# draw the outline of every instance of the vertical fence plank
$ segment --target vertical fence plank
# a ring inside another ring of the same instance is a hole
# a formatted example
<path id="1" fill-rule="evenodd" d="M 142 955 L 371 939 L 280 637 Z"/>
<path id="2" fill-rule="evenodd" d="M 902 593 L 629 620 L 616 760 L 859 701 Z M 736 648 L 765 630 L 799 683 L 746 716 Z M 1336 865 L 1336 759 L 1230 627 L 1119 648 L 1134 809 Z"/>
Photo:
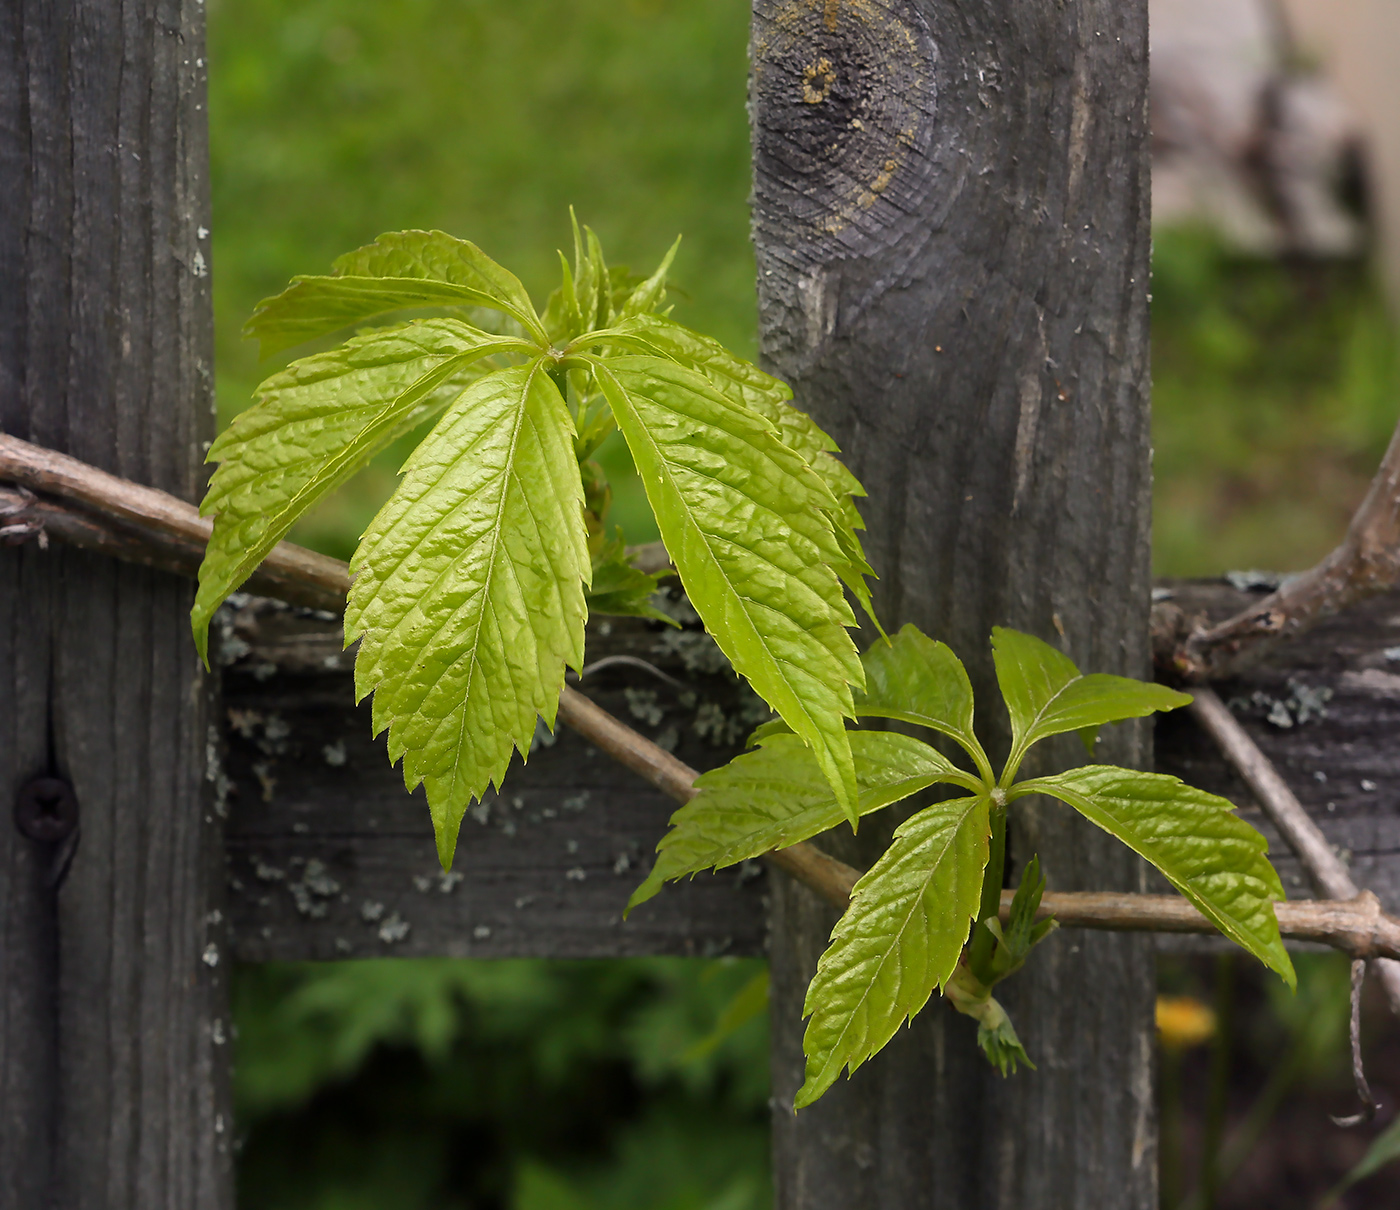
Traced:
<path id="1" fill-rule="evenodd" d="M 988 635 L 993 624 L 1015 625 L 1059 645 L 1086 668 L 1146 676 L 1149 575 L 1147 2 L 1086 0 L 1036 6 L 1005 0 L 755 0 L 753 42 L 754 218 L 763 356 L 836 438 L 867 487 L 868 548 L 881 580 L 875 596 L 886 625 L 913 622 L 952 644 L 968 663 L 981 704 L 979 724 L 1003 752 L 1008 741 L 1004 714 L 994 702 Z M 785 1210 L 860 1207 L 1048 1208 L 1156 1206 L 1150 1036 L 1153 977 L 1148 941 L 1121 935 L 1061 932 L 1002 990 L 1038 1070 L 1001 1082 L 975 1051 L 973 1025 L 933 1002 L 880 1056 L 799 1116 L 789 1106 L 801 1079 L 801 1000 L 833 918 L 800 887 L 778 887 L 773 925 L 776 1203 Z M 1126 850 L 1047 803 L 1018 810 L 1010 847 L 1018 868 L 1038 850 L 1053 889 L 1137 888 L 1142 873 Z M 1121 726 L 1100 745 L 1102 758 L 1132 764 L 1151 759 L 1145 728 Z M 873 821 L 831 844 L 867 865 L 883 838 Z M 1083 760 L 1065 743 L 1051 759 Z"/>
<path id="2" fill-rule="evenodd" d="M 187 631 L 191 584 L 163 574 L 33 542 L 0 554 L 0 1023 L 0 1202 L 9 1210 L 216 1210 L 232 1205 L 226 1065 L 228 1022 L 220 913 L 220 838 L 206 771 L 212 686 L 198 665 Z M 203 447 L 213 432 L 203 5 L 199 0 L 72 1 L 20 0 L 6 7 L 0 34 L 0 162 L 7 200 L 0 210 L 0 429 L 193 500 L 199 495 Z M 76 848 L 27 840 L 11 822 L 16 793 L 35 774 L 70 781 L 80 806 Z"/>

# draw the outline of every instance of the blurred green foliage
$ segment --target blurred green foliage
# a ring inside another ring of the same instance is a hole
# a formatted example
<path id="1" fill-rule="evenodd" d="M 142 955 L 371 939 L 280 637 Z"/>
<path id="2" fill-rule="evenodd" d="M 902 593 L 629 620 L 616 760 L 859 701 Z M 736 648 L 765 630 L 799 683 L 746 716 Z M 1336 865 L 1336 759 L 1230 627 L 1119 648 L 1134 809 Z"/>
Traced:
<path id="1" fill-rule="evenodd" d="M 755 1210 L 769 1204 L 767 1157 L 767 1019 L 760 1011 L 717 1030 L 730 1004 L 748 995 L 764 965 L 754 960 L 635 959 L 600 962 L 386 960 L 242 968 L 235 978 L 236 1061 L 235 1108 L 243 1143 L 239 1167 L 239 1205 L 270 1210 L 455 1210 L 474 1206 L 534 1210 Z"/>
<path id="2" fill-rule="evenodd" d="M 392 228 L 439 228 L 473 240 L 519 275 L 540 304 L 559 276 L 555 249 L 570 247 L 568 205 L 598 232 L 611 261 L 651 269 L 679 232 L 685 237 L 675 266 L 678 318 L 750 358 L 756 353 L 753 256 L 748 241 L 749 139 L 745 112 L 748 3 L 738 0 L 208 0 L 213 211 L 213 251 L 219 408 L 223 422 L 247 405 L 256 384 L 282 362 L 263 362 L 239 329 L 259 299 L 281 290 L 292 274 L 325 272 L 334 258 Z M 293 538 L 344 558 L 389 491 L 393 474 L 412 442 L 405 442 L 302 523 Z M 613 517 L 635 542 L 653 539 L 656 531 L 621 441 L 613 440 L 600 456 L 616 491 Z"/>
<path id="3" fill-rule="evenodd" d="M 299 272 L 323 272 L 337 255 L 393 228 L 437 227 L 472 239 L 518 272 L 540 300 L 558 272 L 553 249 L 567 245 L 569 204 L 598 231 L 611 257 L 648 267 L 681 232 L 678 317 L 748 356 L 755 353 L 753 259 L 748 243 L 749 146 L 745 107 L 748 0 L 208 0 L 218 400 L 225 423 L 279 361 L 262 362 L 238 331 L 255 304 Z M 240 969 L 235 976 L 241 1204 L 267 1210 L 447 1210 L 465 1206 L 523 1210 L 742 1210 L 767 1205 L 766 1015 L 744 1017 L 757 996 L 757 964 L 659 960 L 573 964 L 397 961 Z M 1244 262 L 1198 231 L 1159 233 L 1155 246 L 1154 356 L 1157 572 L 1191 576 L 1247 565 L 1285 569 L 1306 565 L 1335 542 L 1370 476 L 1400 409 L 1400 367 L 1384 305 L 1362 266 Z M 388 491 L 410 438 L 298 527 L 296 539 L 344 558 Z M 1273 1047 L 1293 1046 L 1302 1070 L 1335 1064 L 1334 1012 L 1295 1020 L 1302 998 L 1275 1006 Z M 602 452 L 617 497 L 612 517 L 635 543 L 655 537 L 654 525 L 620 442 Z"/>
<path id="4" fill-rule="evenodd" d="M 1358 262 L 1280 262 L 1234 257 L 1206 232 L 1181 230 L 1156 234 L 1154 250 L 1153 373 L 1155 459 L 1154 562 L 1158 575 L 1200 576 L 1235 568 L 1298 569 L 1310 565 L 1338 542 L 1375 469 L 1400 415 L 1400 369 L 1395 330 L 1370 270 Z"/>

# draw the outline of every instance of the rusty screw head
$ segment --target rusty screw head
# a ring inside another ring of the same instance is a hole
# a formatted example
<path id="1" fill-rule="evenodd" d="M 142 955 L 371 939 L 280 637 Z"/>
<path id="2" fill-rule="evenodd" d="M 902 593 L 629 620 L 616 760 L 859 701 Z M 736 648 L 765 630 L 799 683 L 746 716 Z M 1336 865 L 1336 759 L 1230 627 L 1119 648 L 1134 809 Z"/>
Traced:
<path id="1" fill-rule="evenodd" d="M 78 803 L 73 789 L 66 781 L 52 777 L 39 777 L 31 780 L 19 790 L 15 808 L 15 820 L 18 830 L 28 839 L 43 843 L 56 843 L 68 839 L 78 824 Z"/>

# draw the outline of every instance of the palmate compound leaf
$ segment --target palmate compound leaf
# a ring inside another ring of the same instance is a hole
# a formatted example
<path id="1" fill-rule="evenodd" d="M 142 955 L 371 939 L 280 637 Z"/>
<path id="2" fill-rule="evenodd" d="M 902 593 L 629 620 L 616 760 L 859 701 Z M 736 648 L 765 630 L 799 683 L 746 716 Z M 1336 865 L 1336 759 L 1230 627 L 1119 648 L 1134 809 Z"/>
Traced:
<path id="1" fill-rule="evenodd" d="M 662 316 L 646 314 L 620 320 L 609 331 L 609 336 L 622 346 L 662 356 L 698 371 L 724 396 L 759 413 L 777 428 L 781 442 L 803 457 L 826 485 L 837 503 L 829 512 L 844 557 L 834 568 L 873 620 L 874 616 L 866 577 L 874 574 L 864 556 L 857 532 L 865 527 L 853 499 L 867 494 L 859 481 L 835 455 L 838 445 L 807 414 L 792 404 L 792 391 L 786 384 L 733 354 L 720 343 Z"/>
<path id="2" fill-rule="evenodd" d="M 308 507 L 345 482 L 382 448 L 447 406 L 481 370 L 480 360 L 493 353 L 526 350 L 523 342 L 491 336 L 454 319 L 432 319 L 362 335 L 333 350 L 295 362 L 260 385 L 254 406 L 240 414 L 212 445 L 207 458 L 220 463 L 201 506 L 202 515 L 216 514 L 212 535 L 199 571 L 199 586 L 191 623 L 201 656 L 206 655 L 208 623 L 222 601 L 244 581 Z"/>
<path id="3" fill-rule="evenodd" d="M 1192 698 L 1162 685 L 1105 674 L 1083 675 L 1068 657 L 1040 640 L 1019 631 L 998 627 L 993 630 L 992 642 L 997 679 L 1010 714 L 1013 734 L 1012 772 L 1021 755 L 1033 744 L 1044 738 L 1072 731 L 1078 732 L 1092 755 L 1095 735 L 1101 725 L 1188 705 Z"/>
<path id="4" fill-rule="evenodd" d="M 540 360 L 481 378 L 456 401 L 406 463 L 402 484 L 369 527 L 351 565 L 355 575 L 346 612 L 346 642 L 363 635 L 356 663 L 357 695 L 374 694 L 374 731 L 388 727 L 390 760 L 403 759 L 406 786 L 425 784 L 443 867 L 449 866 L 462 816 L 472 800 L 503 777 L 515 748 L 527 754 L 538 714 L 553 726 L 566 664 L 578 668 L 583 657 L 584 589 L 590 573 L 580 477 L 572 446 L 573 426 L 567 407 Z"/>
<path id="5" fill-rule="evenodd" d="M 376 242 L 337 258 L 330 276 L 297 276 L 283 292 L 261 302 L 245 326 L 244 334 L 258 339 L 263 356 L 361 323 L 388 312 L 420 307 L 486 307 L 510 316 L 536 341 L 547 344 L 546 333 L 521 282 L 472 243 L 439 231 L 407 231 L 383 234 Z"/>
<path id="6" fill-rule="evenodd" d="M 732 665 L 813 750 L 851 824 L 857 822 L 855 774 L 844 718 L 852 714 L 851 685 L 863 685 L 862 665 L 846 628 L 855 623 L 831 564 L 842 559 L 830 522 L 831 494 L 802 458 L 781 443 L 766 420 L 717 391 L 695 371 L 655 356 L 621 356 L 593 361 L 595 375 L 628 444 L 665 542 L 692 605 Z"/>
<path id="7" fill-rule="evenodd" d="M 628 910 L 656 895 L 664 882 L 709 869 L 722 868 L 807 839 L 836 826 L 845 816 L 812 752 L 796 735 L 779 733 L 764 738 L 761 746 L 696 779 L 697 796 L 671 816 L 671 828 L 662 838 L 653 870 L 629 901 Z M 959 773 L 947 759 L 923 742 L 893 732 L 850 732 L 861 816 L 882 808 Z"/>
<path id="8" fill-rule="evenodd" d="M 979 796 L 944 801 L 917 813 L 899 827 L 888 850 L 853 889 L 851 906 L 838 922 L 807 993 L 803 1012 L 811 1015 L 804 1038 L 806 1081 L 796 1096 L 794 1109 L 811 1104 L 835 1081 L 844 1066 L 852 1071 L 882 1048 L 903 1022 L 923 1008 L 933 990 L 952 976 L 979 905 L 983 872 L 989 857 L 989 797 Z"/>
<path id="9" fill-rule="evenodd" d="M 1169 881 L 1227 936 L 1280 975 L 1291 988 L 1296 982 L 1293 967 L 1280 938 L 1273 903 L 1286 897 L 1277 874 L 1266 857 L 1267 841 L 1260 833 L 1236 815 L 1232 803 L 1166 775 L 1138 772 L 1111 766 L 1087 766 L 1054 776 L 1029 780 L 1015 786 L 1015 794 L 1044 793 L 1060 798 L 1153 864 Z"/>
<path id="10" fill-rule="evenodd" d="M 862 657 L 867 679 L 864 690 L 853 695 L 857 716 L 895 719 L 929 727 L 951 737 L 973 756 L 987 781 L 993 780 L 990 765 L 974 732 L 974 702 L 972 686 L 963 664 L 946 644 L 930 639 L 911 624 L 904 625 L 896 635 L 876 641 Z"/>

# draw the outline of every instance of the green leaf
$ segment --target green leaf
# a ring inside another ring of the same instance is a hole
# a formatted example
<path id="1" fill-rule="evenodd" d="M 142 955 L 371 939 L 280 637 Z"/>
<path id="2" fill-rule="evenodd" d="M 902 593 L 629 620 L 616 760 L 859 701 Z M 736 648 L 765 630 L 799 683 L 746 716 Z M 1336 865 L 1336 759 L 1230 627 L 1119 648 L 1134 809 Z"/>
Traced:
<path id="1" fill-rule="evenodd" d="M 805 1035 L 806 1081 L 796 1097 L 795 1109 L 812 1103 L 834 1082 L 844 1066 L 851 1072 L 888 1042 L 897 1028 L 924 1006 L 935 987 L 946 983 L 954 971 L 979 903 L 983 870 L 988 859 L 989 798 L 983 795 L 934 804 L 899 826 L 889 849 L 853 889 L 851 906 L 838 923 L 807 992 L 803 1013 L 811 1014 Z"/>
<path id="2" fill-rule="evenodd" d="M 628 910 L 654 896 L 665 882 L 712 868 L 721 868 L 809 838 L 836 826 L 844 816 L 830 785 L 808 747 L 794 734 L 776 733 L 764 739 L 761 746 L 696 779 L 698 795 L 671 817 L 671 828 L 662 838 L 653 870 L 629 901 Z M 940 753 L 918 740 L 890 732 L 852 732 L 850 736 L 858 788 L 858 810 L 864 816 L 958 772 Z"/>
<path id="3" fill-rule="evenodd" d="M 578 668 L 584 655 L 584 585 L 590 574 L 580 478 L 572 447 L 573 427 L 565 404 L 540 361 L 491 374 L 472 385 L 434 427 L 406 464 L 403 482 L 369 527 L 352 562 L 353 581 L 346 613 L 346 642 L 363 635 L 356 663 L 357 695 L 374 692 L 374 731 L 388 727 L 390 760 L 403 756 L 405 785 L 425 784 L 444 868 L 450 863 L 462 814 L 491 782 L 499 786 L 515 748 L 527 755 L 538 713 L 553 727 L 566 664 Z"/>
<path id="4" fill-rule="evenodd" d="M 987 782 L 994 781 L 989 761 L 974 733 L 974 703 L 972 687 L 963 664 L 946 644 L 932 640 L 908 623 L 894 637 L 877 640 L 862 657 L 866 676 L 865 690 L 854 695 L 856 714 L 861 717 L 881 717 L 905 721 L 937 730 L 958 742 L 974 759 Z"/>
<path id="5" fill-rule="evenodd" d="M 1041 872 L 1037 855 L 1028 863 L 1013 899 L 1004 929 L 998 917 L 985 915 L 985 902 L 983 908 L 984 915 L 977 928 L 985 928 L 994 939 L 993 951 L 980 970 L 976 959 L 976 946 L 971 946 L 965 959 L 973 974 L 989 988 L 1015 972 L 1024 964 L 1032 949 L 1058 926 L 1053 917 L 1037 921 L 1035 917 L 1046 886 L 1046 880 Z"/>
<path id="6" fill-rule="evenodd" d="M 625 316 L 653 313 L 665 299 L 668 274 L 682 241 L 679 235 L 669 249 L 653 274 L 635 287 L 620 308 L 620 315 Z"/>
<path id="7" fill-rule="evenodd" d="M 791 403 L 792 391 L 786 384 L 733 354 L 719 342 L 658 315 L 639 315 L 622 320 L 607 332 L 608 338 L 626 346 L 665 357 L 702 373 L 726 398 L 754 410 L 775 426 L 783 443 L 804 458 L 829 489 L 837 505 L 829 513 L 844 558 L 833 566 L 867 613 L 874 619 L 870 594 L 865 578 L 874 574 L 864 556 L 857 532 L 865 527 L 852 498 L 867 494 L 859 481 L 835 455 L 838 445 L 805 413 Z"/>
<path id="8" fill-rule="evenodd" d="M 1020 1064 L 1035 1069 L 1002 1005 L 991 994 L 991 988 L 979 980 L 966 964 L 960 964 L 944 988 L 945 996 L 957 1011 L 978 1021 L 977 1042 L 987 1059 L 1004 1079 L 1015 1072 Z"/>
<path id="9" fill-rule="evenodd" d="M 206 651 L 208 622 L 223 600 L 245 580 L 306 509 L 351 477 L 371 456 L 451 402 L 480 371 L 476 363 L 488 354 L 528 348 L 519 341 L 490 336 L 453 319 L 434 319 L 356 337 L 335 350 L 297 361 L 259 386 L 255 405 L 239 415 L 210 448 L 208 459 L 219 462 L 200 512 L 217 516 L 199 574 L 200 586 L 192 613 L 192 626 L 202 658 Z"/>
<path id="10" fill-rule="evenodd" d="M 850 821 L 856 820 L 855 776 L 844 720 L 852 711 L 850 686 L 864 683 L 859 658 L 846 628 L 855 622 L 830 564 L 842 557 L 826 511 L 833 504 L 829 493 L 803 460 L 783 445 L 760 415 L 733 403 L 692 370 L 656 357 L 626 356 L 594 361 L 595 374 L 630 448 L 664 540 L 691 603 L 732 665 L 814 750 Z"/>
<path id="11" fill-rule="evenodd" d="M 999 627 L 993 629 L 993 649 L 997 678 L 1010 714 L 1013 734 L 1013 754 L 1007 772 L 1013 773 L 1026 749 L 1041 739 L 1073 730 L 1081 733 L 1091 754 L 1097 728 L 1104 724 L 1189 705 L 1192 697 L 1161 685 L 1105 674 L 1082 675 L 1068 657 L 1042 641 L 1018 631 Z"/>
<path id="12" fill-rule="evenodd" d="M 1016 797 L 1031 793 L 1048 793 L 1063 800 L 1153 864 L 1189 900 L 1228 937 L 1279 974 L 1290 987 L 1297 986 L 1292 964 L 1281 940 L 1272 903 L 1285 897 L 1279 877 L 1266 857 L 1267 841 L 1260 833 L 1236 815 L 1231 802 L 1185 784 L 1175 777 L 1106 766 L 1088 766 L 1064 773 L 1019 783 L 1013 790 Z"/>
<path id="13" fill-rule="evenodd" d="M 259 339 L 262 356 L 358 324 L 390 311 L 427 306 L 480 306 L 500 311 L 512 317 L 538 342 L 547 338 L 522 283 L 473 244 L 438 231 L 405 231 L 384 234 L 374 243 L 338 258 L 330 276 L 299 276 L 280 294 L 262 301 L 244 328 L 245 335 Z"/>
<path id="14" fill-rule="evenodd" d="M 678 622 L 652 604 L 652 598 L 658 587 L 659 576 L 643 572 L 632 565 L 620 536 L 616 536 L 605 544 L 593 561 L 591 586 L 586 596 L 589 614 L 644 617 L 678 627 Z"/>

